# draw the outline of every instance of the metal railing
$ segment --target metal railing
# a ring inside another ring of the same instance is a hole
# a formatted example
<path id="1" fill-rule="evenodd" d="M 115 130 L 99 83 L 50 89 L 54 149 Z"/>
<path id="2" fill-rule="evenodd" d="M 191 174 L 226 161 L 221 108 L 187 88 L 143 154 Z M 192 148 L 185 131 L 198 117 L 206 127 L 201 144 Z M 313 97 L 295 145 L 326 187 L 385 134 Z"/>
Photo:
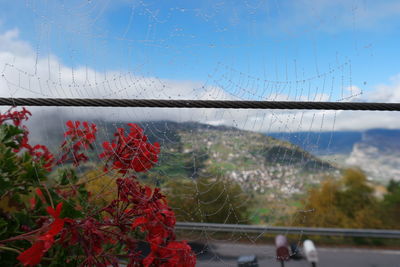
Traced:
<path id="1" fill-rule="evenodd" d="M 251 225 L 229 224 L 205 223 L 177 222 L 175 228 L 178 230 L 205 231 L 210 232 L 235 232 L 246 233 L 269 234 L 298 234 L 309 235 L 332 236 L 355 237 L 380 238 L 391 238 L 396 239 L 400 238 L 400 230 L 389 230 L 367 229 L 353 229 L 331 228 L 320 228 L 298 227 L 288 227 L 266 226 Z"/>

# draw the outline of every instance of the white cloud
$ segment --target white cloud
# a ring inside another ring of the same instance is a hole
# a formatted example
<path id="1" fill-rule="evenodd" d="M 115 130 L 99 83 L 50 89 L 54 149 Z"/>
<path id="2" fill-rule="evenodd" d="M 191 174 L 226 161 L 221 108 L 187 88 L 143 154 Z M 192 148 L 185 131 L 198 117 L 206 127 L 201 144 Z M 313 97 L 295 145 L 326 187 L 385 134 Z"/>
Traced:
<path id="1" fill-rule="evenodd" d="M 11 30 L 0 35 L 0 97 L 76 97 L 117 98 L 194 99 L 222 99 L 229 100 L 238 99 L 218 86 L 204 85 L 200 82 L 159 79 L 155 77 L 144 77 L 134 73 L 115 71 L 100 72 L 93 69 L 82 67 L 73 69 L 65 65 L 55 56 L 37 57 L 29 43 L 20 40 L 18 30 Z M 248 130 L 265 132 L 280 131 L 307 131 L 358 130 L 370 128 L 400 128 L 400 121 L 397 113 L 381 112 L 287 111 L 255 110 L 187 109 L 137 108 L 60 108 L 56 109 L 42 108 L 35 108 L 38 114 L 50 112 L 56 116 L 61 112 L 65 112 L 72 116 L 84 116 L 90 118 L 105 118 L 111 120 L 130 120 L 134 121 L 145 120 L 195 121 L 217 125 L 222 124 Z M 392 102 L 400 102 L 400 75 L 392 78 L 390 84 L 380 85 L 373 91 L 353 100 Z M 277 93 L 269 95 L 268 100 L 292 100 L 288 95 Z M 330 98 L 325 94 L 316 94 L 312 101 L 325 101 Z M 346 89 L 353 95 L 361 92 L 360 88 L 354 85 Z M 299 96 L 296 100 L 308 100 Z"/>
<path id="2" fill-rule="evenodd" d="M 375 87 L 377 89 L 367 94 L 367 99 L 374 102 L 387 102 L 396 103 L 400 102 L 400 74 L 399 74 L 390 78 L 389 82 L 391 83 L 387 84 L 381 84 Z"/>
<path id="3" fill-rule="evenodd" d="M 351 86 L 347 86 L 349 87 L 345 88 L 349 93 L 350 95 L 354 97 L 359 97 L 362 93 L 363 91 L 360 87 L 353 85 Z"/>
<path id="4" fill-rule="evenodd" d="M 9 53 L 10 56 L 18 55 L 20 57 L 28 57 L 33 55 L 34 53 L 31 46 L 27 43 L 19 40 L 19 31 L 18 29 L 15 29 L 8 31 L 1 35 L 0 36 L 0 51 L 3 53 Z"/>
<path id="5" fill-rule="evenodd" d="M 0 96 L 27 97 L 84 97 L 111 98 L 122 98 L 189 99 L 193 98 L 200 99 L 233 99 L 233 97 L 217 87 L 204 85 L 200 82 L 190 81 L 179 81 L 140 76 L 136 74 L 128 72 L 123 73 L 115 70 L 109 70 L 105 72 L 100 72 L 90 68 L 80 67 L 73 69 L 65 65 L 55 55 L 49 55 L 45 57 L 38 57 L 30 44 L 19 39 L 19 31 L 16 29 L 0 34 L 0 70 L 2 74 Z"/>
<path id="6" fill-rule="evenodd" d="M 0 97 L 67 97 L 90 98 L 121 98 L 154 99 L 234 99 L 234 97 L 218 87 L 207 85 L 194 81 L 182 81 L 162 79 L 155 77 L 145 77 L 134 73 L 111 70 L 104 72 L 100 72 L 90 68 L 80 67 L 73 69 L 65 65 L 55 55 L 49 55 L 45 57 L 38 57 L 29 43 L 20 40 L 18 30 L 14 29 L 0 35 Z M 90 109 L 86 108 L 83 115 L 94 118 L 99 117 L 122 120 L 132 119 L 139 120 L 174 120 L 178 121 L 197 120 L 203 122 L 214 119 L 221 111 L 198 109 L 187 110 L 145 109 L 111 109 Z M 71 109 L 62 109 L 66 113 L 77 114 Z"/>

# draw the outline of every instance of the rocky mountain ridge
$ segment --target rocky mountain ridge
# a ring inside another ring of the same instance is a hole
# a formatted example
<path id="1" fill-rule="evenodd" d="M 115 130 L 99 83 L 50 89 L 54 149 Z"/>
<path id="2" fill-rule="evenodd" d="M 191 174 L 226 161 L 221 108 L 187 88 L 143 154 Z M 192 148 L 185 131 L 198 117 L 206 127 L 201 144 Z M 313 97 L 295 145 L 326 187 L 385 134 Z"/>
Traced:
<path id="1" fill-rule="evenodd" d="M 396 180 L 400 180 L 400 130 L 375 129 L 364 132 L 360 141 L 355 144 L 351 153 L 346 161 L 346 164 L 359 167 L 366 172 L 370 180 L 378 181 L 386 184 L 391 179 Z"/>
<path id="2" fill-rule="evenodd" d="M 365 171 L 369 179 L 373 181 L 385 184 L 391 179 L 400 180 L 400 130 L 393 129 L 372 129 L 358 132 L 352 131 L 320 132 L 304 132 L 282 133 L 271 133 L 266 135 L 288 141 L 299 146 L 305 150 L 336 163 L 340 167 L 357 167 Z"/>

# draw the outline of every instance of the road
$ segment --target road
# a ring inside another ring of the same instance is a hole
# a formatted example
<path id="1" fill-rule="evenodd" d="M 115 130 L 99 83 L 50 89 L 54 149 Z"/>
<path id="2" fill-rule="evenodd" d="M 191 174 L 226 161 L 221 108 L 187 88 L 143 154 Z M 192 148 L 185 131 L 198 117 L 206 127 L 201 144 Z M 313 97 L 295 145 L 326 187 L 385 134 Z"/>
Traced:
<path id="1" fill-rule="evenodd" d="M 355 249 L 355 248 L 317 248 L 319 259 L 318 267 L 378 267 L 400 267 L 400 250 Z M 198 255 L 197 260 L 197 266 L 208 266 L 212 267 L 229 266 L 237 266 L 237 258 L 241 255 L 257 255 L 259 266 L 263 266 L 280 267 L 280 263 L 275 260 L 275 250 L 273 246 L 269 245 L 254 245 L 227 243 L 221 243 L 220 242 L 209 245 L 208 251 Z M 301 260 L 291 260 L 284 265 L 287 267 L 305 267 L 310 266 L 305 259 Z"/>

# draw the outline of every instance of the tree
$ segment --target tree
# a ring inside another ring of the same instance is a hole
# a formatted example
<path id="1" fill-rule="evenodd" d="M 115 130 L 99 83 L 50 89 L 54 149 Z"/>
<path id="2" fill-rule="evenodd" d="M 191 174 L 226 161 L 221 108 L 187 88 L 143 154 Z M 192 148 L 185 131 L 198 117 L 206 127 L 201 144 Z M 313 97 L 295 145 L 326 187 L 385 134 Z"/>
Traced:
<path id="1" fill-rule="evenodd" d="M 344 213 L 340 209 L 337 205 L 337 195 L 340 189 L 340 185 L 336 181 L 332 179 L 328 179 L 321 183 L 321 187 L 317 188 L 310 189 L 306 197 L 303 201 L 304 205 L 303 211 L 297 214 L 294 220 L 294 224 L 310 227 L 338 227 L 346 225 L 347 219 Z"/>
<path id="2" fill-rule="evenodd" d="M 110 202 L 117 197 L 117 187 L 115 181 L 118 177 L 114 177 L 109 174 L 105 174 L 102 170 L 94 169 L 86 172 L 80 180 L 80 183 L 84 184 L 85 189 L 89 192 L 90 196 L 89 201 L 94 205 L 99 206 L 103 206 Z"/>
<path id="3" fill-rule="evenodd" d="M 200 178 L 198 179 L 176 179 L 166 184 L 165 191 L 167 195 L 167 199 L 169 204 L 175 212 L 178 220 L 192 222 L 219 223 L 229 223 L 234 224 L 247 223 L 251 202 L 237 183 L 222 178 L 218 179 L 212 178 Z"/>
<path id="4" fill-rule="evenodd" d="M 356 228 L 382 228 L 383 226 L 380 216 L 379 202 L 374 195 L 374 189 L 370 186 L 367 183 L 366 175 L 361 171 L 357 169 L 348 169 L 345 170 L 341 181 L 342 187 L 336 196 L 338 208 L 344 213 L 347 219 L 347 223 L 343 227 Z"/>
<path id="5" fill-rule="evenodd" d="M 398 229 L 400 228 L 399 224 L 400 220 L 400 181 L 397 181 L 391 180 L 388 185 L 387 188 L 388 192 L 384 197 L 384 199 L 382 203 L 382 209 L 384 212 L 385 224 L 389 228 Z"/>
<path id="6" fill-rule="evenodd" d="M 342 178 L 338 181 L 331 178 L 324 181 L 320 187 L 311 189 L 303 201 L 304 205 L 304 211 L 297 214 L 293 224 L 311 227 L 329 227 L 352 228 L 383 228 L 383 223 L 380 217 L 381 213 L 378 200 L 374 197 L 373 188 L 368 185 L 365 174 L 356 169 L 348 169 L 343 172 Z"/>

